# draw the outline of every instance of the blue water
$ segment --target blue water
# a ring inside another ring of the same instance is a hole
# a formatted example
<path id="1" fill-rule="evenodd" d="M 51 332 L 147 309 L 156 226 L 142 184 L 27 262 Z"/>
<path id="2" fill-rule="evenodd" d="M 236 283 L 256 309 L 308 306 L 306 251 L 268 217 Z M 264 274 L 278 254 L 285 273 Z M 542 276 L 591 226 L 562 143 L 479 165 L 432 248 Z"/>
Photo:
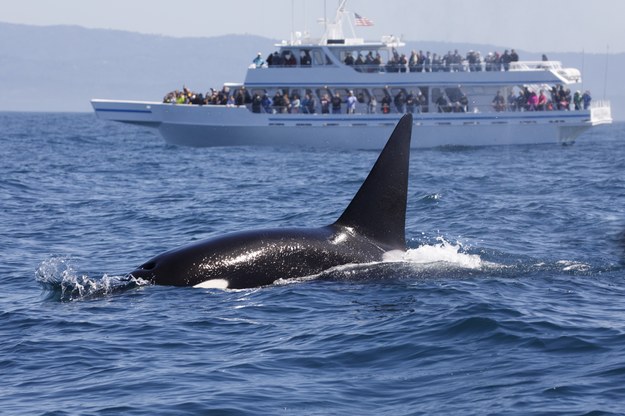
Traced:
<path id="1" fill-rule="evenodd" d="M 419 150 L 412 153 L 406 233 L 410 250 L 403 257 L 365 266 L 340 268 L 316 278 L 252 290 L 230 291 L 149 286 L 123 275 L 155 254 L 200 239 L 242 229 L 291 226 L 323 226 L 337 219 L 377 157 L 377 152 L 298 149 L 219 148 L 197 149 L 170 146 L 154 134 L 140 128 L 98 121 L 92 114 L 34 114 L 0 113 L 0 388 L 0 414 L 95 415 L 215 414 L 362 415 L 501 414 L 625 415 L 625 124 L 602 127 L 584 135 L 572 146 L 523 146 Z"/>

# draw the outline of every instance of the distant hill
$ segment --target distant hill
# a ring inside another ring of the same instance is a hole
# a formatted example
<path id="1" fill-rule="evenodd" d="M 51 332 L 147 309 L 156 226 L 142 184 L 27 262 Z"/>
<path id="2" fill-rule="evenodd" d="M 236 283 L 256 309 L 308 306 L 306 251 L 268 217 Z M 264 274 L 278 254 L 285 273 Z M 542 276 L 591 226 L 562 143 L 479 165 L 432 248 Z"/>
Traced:
<path id="1" fill-rule="evenodd" d="M 160 100 L 166 92 L 184 86 L 200 91 L 220 86 L 225 82 L 243 82 L 246 69 L 258 51 L 265 55 L 273 51 L 276 40 L 250 35 L 231 35 L 207 38 L 177 38 L 112 30 L 88 29 L 76 26 L 35 26 L 0 23 L 0 87 L 3 97 L 0 101 L 0 111 L 92 111 L 88 100 L 95 98 Z M 610 55 L 606 88 L 606 55 L 571 53 L 551 53 L 545 51 L 551 60 L 561 60 L 565 65 L 584 69 L 584 89 L 591 89 L 595 98 L 601 98 L 605 88 L 607 98 L 612 101 L 614 118 L 625 120 L 625 76 L 617 69 L 625 66 L 625 54 Z M 510 46 L 463 44 L 452 44 L 440 42 L 406 42 L 405 52 L 415 49 L 443 53 L 455 49 L 463 53 L 471 49 L 481 51 L 483 55 L 490 51 L 502 51 Z M 518 51 L 522 59 L 540 59 L 541 54 Z"/>

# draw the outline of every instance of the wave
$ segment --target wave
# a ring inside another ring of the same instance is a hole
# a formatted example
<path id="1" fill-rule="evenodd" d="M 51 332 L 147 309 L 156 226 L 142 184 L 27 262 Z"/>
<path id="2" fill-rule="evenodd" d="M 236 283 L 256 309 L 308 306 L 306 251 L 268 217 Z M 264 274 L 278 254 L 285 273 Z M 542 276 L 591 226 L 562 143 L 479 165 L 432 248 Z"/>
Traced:
<path id="1" fill-rule="evenodd" d="M 142 279 L 129 276 L 109 276 L 106 274 L 98 278 L 79 274 L 74 268 L 70 259 L 66 257 L 53 257 L 41 262 L 35 274 L 36 280 L 44 289 L 48 294 L 47 298 L 64 302 L 97 298 L 125 291 L 150 284 L 150 283 Z"/>

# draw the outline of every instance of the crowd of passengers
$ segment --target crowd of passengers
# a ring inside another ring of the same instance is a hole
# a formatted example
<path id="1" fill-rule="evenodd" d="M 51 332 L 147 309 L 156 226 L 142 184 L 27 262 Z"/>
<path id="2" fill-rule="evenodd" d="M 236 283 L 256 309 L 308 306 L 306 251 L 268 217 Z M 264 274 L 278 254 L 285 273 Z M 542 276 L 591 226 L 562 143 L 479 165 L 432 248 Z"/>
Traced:
<path id="1" fill-rule="evenodd" d="M 526 86 L 515 95 L 513 89 L 505 99 L 499 90 L 492 101 L 493 107 L 495 111 L 546 111 L 561 110 L 570 111 L 573 104 L 574 110 L 587 110 L 590 106 L 592 98 L 588 89 L 583 94 L 578 89 L 572 97 L 570 89 L 566 89 L 562 85 L 554 86 L 549 90 L 541 89 L 538 94 Z"/>
<path id="2" fill-rule="evenodd" d="M 400 89 L 395 95 L 385 93 L 378 104 L 375 95 L 366 95 L 362 92 L 356 93 L 349 91 L 343 96 L 338 92 L 321 94 L 318 102 L 311 90 L 307 90 L 302 97 L 296 92 L 289 94 L 278 89 L 274 95 L 255 93 L 251 94 L 249 90 L 240 87 L 232 94 L 229 87 L 225 86 L 220 90 L 212 89 L 204 95 L 192 91 L 185 87 L 181 90 L 172 91 L 164 97 L 163 103 L 182 104 L 239 106 L 249 106 L 253 113 L 287 113 L 320 114 L 364 113 L 373 114 L 379 111 L 383 114 L 396 113 L 425 113 L 430 111 L 427 97 L 420 89 L 405 91 Z M 526 86 L 516 94 L 512 89 L 506 98 L 498 91 L 492 101 L 492 106 L 495 111 L 533 111 L 570 110 L 572 104 L 575 110 L 589 109 L 591 100 L 590 91 L 577 92 L 571 97 L 571 91 L 561 85 L 553 87 L 547 93 L 542 88 L 538 94 Z M 435 112 L 469 112 L 469 98 L 458 88 L 441 89 L 434 95 L 432 104 Z"/>
<path id="3" fill-rule="evenodd" d="M 468 71 L 472 72 L 489 71 L 508 71 L 512 63 L 519 61 L 519 55 L 514 49 L 506 50 L 501 54 L 497 52 L 491 52 L 483 58 L 479 51 L 470 51 L 463 57 L 457 49 L 444 55 L 433 53 L 413 50 L 409 56 L 400 53 L 393 47 L 392 52 L 388 62 L 384 63 L 379 52 L 368 51 L 367 53 L 358 52 L 355 57 L 350 51 L 345 54 L 343 63 L 361 72 L 378 72 L 383 69 L 387 72 L 451 72 Z M 258 68 L 265 67 L 293 67 L 298 65 L 298 61 L 292 52 L 284 49 L 281 53 L 273 52 L 264 60 L 260 52 L 253 60 L 253 64 Z M 300 52 L 299 66 L 311 66 L 311 58 L 309 52 L 304 50 Z M 547 57 L 543 54 L 543 61 L 548 61 Z"/>
<path id="4" fill-rule="evenodd" d="M 519 57 L 515 50 L 505 50 L 503 54 L 496 52 L 489 53 L 486 57 L 482 58 L 480 52 L 470 51 L 463 57 L 457 49 L 444 55 L 440 55 L 435 53 L 419 51 L 412 51 L 409 57 L 405 54 L 400 54 L 393 47 L 392 54 L 387 63 L 383 65 L 386 72 L 460 72 L 467 71 L 471 72 L 490 71 L 509 71 L 511 63 L 519 61 Z M 360 72 L 376 72 L 378 67 L 382 66 L 381 57 L 377 51 L 375 55 L 370 51 L 363 57 L 362 53 L 358 53 L 356 59 L 351 53 L 347 53 L 343 62 L 347 65 L 352 66 Z"/>

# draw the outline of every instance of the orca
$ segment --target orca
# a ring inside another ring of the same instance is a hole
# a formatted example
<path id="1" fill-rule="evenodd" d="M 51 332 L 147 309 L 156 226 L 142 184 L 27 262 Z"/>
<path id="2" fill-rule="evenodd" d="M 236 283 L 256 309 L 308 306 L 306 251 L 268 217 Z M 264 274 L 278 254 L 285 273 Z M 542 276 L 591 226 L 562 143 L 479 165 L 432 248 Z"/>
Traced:
<path id="1" fill-rule="evenodd" d="M 405 227 L 412 115 L 407 114 L 400 119 L 369 174 L 350 203 L 337 221 L 330 225 L 319 228 L 292 228 L 259 230 L 238 232 L 212 238 L 166 252 L 150 259 L 128 275 L 160 285 L 191 286 L 206 288 L 241 289 L 270 285 L 280 279 L 288 279 L 315 275 L 336 266 L 381 261 L 385 252 L 397 250 L 406 251 Z"/>

